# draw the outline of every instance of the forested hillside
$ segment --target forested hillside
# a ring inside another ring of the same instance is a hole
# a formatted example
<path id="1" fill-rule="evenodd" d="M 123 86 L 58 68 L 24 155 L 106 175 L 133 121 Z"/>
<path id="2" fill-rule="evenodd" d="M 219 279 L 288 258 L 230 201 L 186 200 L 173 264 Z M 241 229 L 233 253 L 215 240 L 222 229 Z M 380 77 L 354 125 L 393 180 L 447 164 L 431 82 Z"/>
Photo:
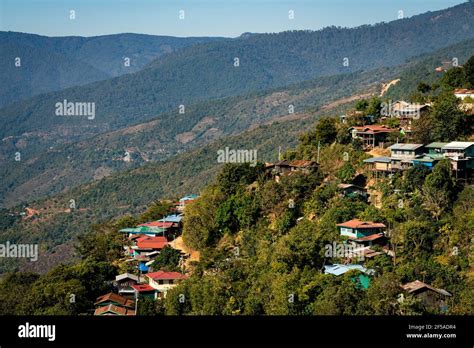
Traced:
<path id="1" fill-rule="evenodd" d="M 273 34 L 256 34 L 233 40 L 228 40 L 192 46 L 158 58 L 146 68 L 136 73 L 40 96 L 8 106 L 0 111 L 0 117 L 5 126 L 0 130 L 0 137 L 13 137 L 14 143 L 19 144 L 29 152 L 34 152 L 65 142 L 80 140 L 98 133 L 119 128 L 150 119 L 163 112 L 178 111 L 180 105 L 189 106 L 195 102 L 283 86 L 299 81 L 311 79 L 320 76 L 351 72 L 401 64 L 408 58 L 474 37 L 474 3 L 465 3 L 442 11 L 431 12 L 401 20 L 349 29 L 331 27 L 318 31 L 298 31 Z M 96 117 L 92 120 L 82 117 L 59 117 L 55 115 L 54 104 L 64 101 L 95 103 Z"/>
<path id="2" fill-rule="evenodd" d="M 139 300 L 138 315 L 424 315 L 428 314 L 461 315 L 471 314 L 474 303 L 472 234 L 474 230 L 473 186 L 455 179 L 449 159 L 440 160 L 432 170 L 419 166 L 375 179 L 362 161 L 369 156 L 347 135 L 348 127 L 335 118 L 324 117 L 311 127 L 309 123 L 302 125 L 307 131 L 287 144 L 293 146 L 284 153 L 285 159 L 311 160 L 319 158 L 319 166 L 312 172 L 294 172 L 290 175 L 277 174 L 261 163 L 254 167 L 248 164 L 227 164 L 218 169 L 205 166 L 207 156 L 215 158 L 215 148 L 209 147 L 189 155 L 180 162 L 168 162 L 179 167 L 179 173 L 188 172 L 205 176 L 209 184 L 201 190 L 201 196 L 185 208 L 183 236 L 186 245 L 199 252 L 199 260 L 191 263 L 185 271 L 190 276 L 168 292 L 164 299 L 143 299 Z M 118 233 L 121 228 L 157 218 L 169 210 L 170 201 L 157 201 L 137 209 L 144 196 L 150 199 L 157 196 L 163 183 L 162 170 L 147 166 L 121 176 L 122 180 L 108 179 L 102 181 L 79 199 L 81 204 L 100 201 L 105 211 L 112 201 L 101 201 L 109 192 L 115 192 L 114 199 L 132 204 L 125 210 L 133 216 L 117 216 L 112 220 L 92 227 L 89 234 L 80 238 L 76 247 L 78 261 L 70 265 L 61 265 L 42 275 L 27 273 L 8 274 L 0 284 L 0 312 L 7 314 L 57 314 L 70 315 L 87 314 L 98 296 L 111 290 L 108 281 L 127 268 L 123 250 L 123 236 Z M 390 241 L 388 249 L 372 246 L 379 254 L 356 261 L 371 270 L 369 283 L 364 288 L 358 280 L 363 272 L 356 270 L 337 275 L 324 272 L 325 266 L 346 261 L 345 255 L 327 254 L 328 247 L 348 240 L 337 229 L 338 224 L 355 218 L 365 221 L 376 221 L 386 227 Z M 429 306 L 416 294 L 404 293 L 400 285 L 420 280 L 449 294 L 442 306 Z M 249 147 L 262 143 L 261 136 L 271 127 L 261 127 L 253 132 L 229 140 L 224 145 Z M 362 183 L 371 193 L 369 198 L 342 195 L 338 183 Z M 292 124 L 273 124 L 275 137 L 257 148 L 266 154 L 284 141 L 282 129 Z M 450 123 L 437 112 L 451 99 L 446 94 L 435 98 L 433 108 L 428 117 L 434 122 Z M 465 137 L 465 129 L 460 128 L 451 140 Z M 178 267 L 177 261 L 168 260 L 164 267 Z M 78 295 L 75 303 L 68 301 L 70 293 Z M 32 232 L 28 240 L 35 240 L 37 234 Z M 81 211 L 69 214 L 71 220 Z M 433 140 L 443 140 L 435 133 Z M 455 118 L 459 110 L 448 116 Z M 187 190 L 196 190 L 196 186 L 189 186 Z M 474 55 L 469 65 L 474 66 Z M 95 206 L 94 214 L 101 211 Z"/>
<path id="3" fill-rule="evenodd" d="M 169 158 L 174 155 L 230 135 L 234 135 L 262 124 L 278 120 L 293 119 L 296 123 L 309 110 L 316 110 L 326 104 L 359 94 L 377 93 L 382 81 L 395 77 L 395 70 L 379 69 L 366 73 L 354 73 L 321 78 L 292 85 L 287 87 L 200 103 L 188 106 L 184 115 L 174 112 L 165 113 L 150 121 L 93 137 L 89 139 L 36 154 L 32 154 L 26 150 L 21 150 L 22 160 L 17 162 L 12 155 L 0 169 L 2 180 L 0 187 L 0 202 L 7 206 L 57 193 L 80 184 L 123 170 Z M 3 150 L 14 154 L 16 150 L 12 139 L 3 140 Z M 130 157 L 130 162 L 124 160 L 127 151 Z"/>
<path id="4" fill-rule="evenodd" d="M 10 103 L 43 93 L 80 85 L 138 71 L 155 59 L 162 55 L 173 52 L 178 49 L 195 44 L 220 40 L 220 38 L 177 38 L 173 37 L 131 34 L 122 34 L 91 37 L 51 37 L 15 32 L 0 32 L 0 78 L 3 82 L 0 86 L 0 108 Z"/>

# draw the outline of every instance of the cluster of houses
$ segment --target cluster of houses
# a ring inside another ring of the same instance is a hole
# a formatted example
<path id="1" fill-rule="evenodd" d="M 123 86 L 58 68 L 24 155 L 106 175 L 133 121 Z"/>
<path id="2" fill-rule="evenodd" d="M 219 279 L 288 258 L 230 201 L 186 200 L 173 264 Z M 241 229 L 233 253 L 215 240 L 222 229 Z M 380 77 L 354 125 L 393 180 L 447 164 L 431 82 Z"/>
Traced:
<path id="1" fill-rule="evenodd" d="M 119 231 L 124 237 L 124 252 L 125 262 L 130 264 L 134 272 L 127 272 L 117 275 L 113 283 L 113 287 L 111 292 L 96 299 L 94 315 L 107 315 L 132 316 L 137 314 L 137 303 L 141 298 L 162 299 L 166 297 L 166 292 L 188 277 L 185 273 L 177 272 L 171 272 L 153 269 L 153 263 L 164 248 L 172 247 L 172 243 L 182 232 L 182 220 L 186 206 L 200 196 L 194 194 L 181 198 L 175 205 L 175 214 L 168 215 L 159 220 L 147 222 L 134 227 L 124 228 Z M 181 255 L 181 266 L 188 255 L 184 251 L 178 249 Z"/>
<path id="2" fill-rule="evenodd" d="M 393 145 L 389 147 L 390 153 L 390 157 L 374 157 L 364 161 L 369 171 L 377 176 L 379 173 L 383 175 L 407 169 L 415 165 L 421 165 L 431 169 L 441 160 L 445 158 L 449 159 L 452 165 L 456 178 L 460 179 L 471 180 L 473 176 L 474 162 L 474 142 L 465 142 L 456 141 L 447 143 L 436 142 L 425 145 L 421 144 L 399 143 Z"/>
<path id="3" fill-rule="evenodd" d="M 367 259 L 370 259 L 378 255 L 386 254 L 391 257 L 395 256 L 389 247 L 389 238 L 386 232 L 386 225 L 382 223 L 370 221 L 364 221 L 357 219 L 353 219 L 336 225 L 339 233 L 345 240 L 344 244 L 351 246 L 344 251 L 344 263 L 329 264 L 324 266 L 324 273 L 339 276 L 353 270 L 360 271 L 352 279 L 361 287 L 365 289 L 370 287 L 371 278 L 376 274 L 375 270 L 367 268 L 359 263 Z M 450 293 L 443 289 L 436 288 L 425 283 L 419 280 L 400 285 L 401 292 L 398 299 L 399 302 L 403 302 L 408 294 L 419 299 L 422 304 L 428 309 L 444 311 L 448 310 L 448 298 L 453 297 Z"/>

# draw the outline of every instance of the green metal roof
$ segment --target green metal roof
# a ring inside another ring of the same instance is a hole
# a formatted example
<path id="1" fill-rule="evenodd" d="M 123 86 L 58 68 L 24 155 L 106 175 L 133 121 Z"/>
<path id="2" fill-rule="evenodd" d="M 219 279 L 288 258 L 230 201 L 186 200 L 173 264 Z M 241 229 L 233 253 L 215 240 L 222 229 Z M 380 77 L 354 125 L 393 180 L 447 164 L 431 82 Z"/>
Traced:
<path id="1" fill-rule="evenodd" d="M 441 148 L 449 143 L 443 142 L 434 142 L 432 143 L 431 143 L 425 146 L 427 148 Z"/>

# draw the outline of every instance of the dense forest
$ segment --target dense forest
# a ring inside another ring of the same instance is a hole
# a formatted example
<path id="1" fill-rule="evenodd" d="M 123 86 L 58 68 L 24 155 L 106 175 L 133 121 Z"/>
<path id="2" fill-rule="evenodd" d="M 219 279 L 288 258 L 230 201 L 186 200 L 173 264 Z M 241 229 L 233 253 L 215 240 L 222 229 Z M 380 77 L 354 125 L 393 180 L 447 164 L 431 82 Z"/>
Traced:
<path id="1" fill-rule="evenodd" d="M 362 163 L 368 156 L 357 141 L 352 141 L 347 135 L 347 126 L 334 117 L 324 117 L 299 137 L 298 143 L 283 154 L 284 159 L 319 160 L 317 171 L 284 176 L 277 182 L 262 163 L 254 167 L 247 164 L 225 164 L 214 179 L 201 192 L 200 198 L 186 207 L 182 237 L 187 245 L 200 252 L 200 258 L 190 266 L 190 277 L 168 292 L 164 300 L 140 302 L 139 315 L 313 315 L 384 315 L 471 314 L 474 307 L 474 246 L 472 236 L 474 232 L 474 187 L 455 179 L 449 159 L 440 160 L 432 170 L 419 166 L 374 180 Z M 169 212 L 170 204 L 163 200 L 151 203 L 139 213 L 114 219 L 91 227 L 91 232 L 79 238 L 75 249 L 80 261 L 69 265 L 59 265 L 43 275 L 19 272 L 7 274 L 0 284 L 0 312 L 7 314 L 89 314 L 95 297 L 107 291 L 114 276 L 125 269 L 122 252 L 122 236 L 116 232 L 121 228 L 160 217 Z M 345 240 L 337 231 L 336 225 L 353 218 L 384 223 L 388 228 L 391 249 L 395 256 L 383 253 L 364 262 L 367 267 L 374 270 L 370 287 L 362 288 L 354 279 L 358 271 L 351 271 L 341 276 L 322 273 L 323 265 L 343 261 L 326 255 L 324 246 Z M 413 97 L 432 101 L 432 106 L 427 118 L 433 126 L 423 136 L 428 142 L 472 139 L 472 123 L 452 93 L 453 88 L 474 88 L 474 55 L 463 66 L 450 69 L 437 81 L 430 84 L 419 80 L 420 87 Z M 452 293 L 444 310 L 425 306 L 418 298 L 409 295 L 400 302 L 400 284 L 420 280 Z M 355 183 L 366 186 L 371 193 L 369 200 L 356 197 L 341 196 L 336 188 L 339 183 Z M 375 98 L 356 102 L 354 107 L 364 113 L 380 117 L 381 99 Z M 178 264 L 176 258 L 167 253 L 157 261 L 161 267 L 172 269 Z M 70 301 L 71 294 L 75 294 L 75 302 Z"/>

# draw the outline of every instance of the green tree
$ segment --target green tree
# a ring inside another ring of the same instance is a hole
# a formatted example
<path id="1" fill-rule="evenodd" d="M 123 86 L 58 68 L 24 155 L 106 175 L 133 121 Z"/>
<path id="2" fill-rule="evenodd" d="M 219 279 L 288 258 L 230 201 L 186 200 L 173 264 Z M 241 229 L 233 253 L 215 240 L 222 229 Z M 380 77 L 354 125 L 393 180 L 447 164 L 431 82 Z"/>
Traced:
<path id="1" fill-rule="evenodd" d="M 474 88 L 474 55 L 470 57 L 464 65 L 463 68 L 464 74 L 464 78 L 469 88 Z"/>
<path id="2" fill-rule="evenodd" d="M 179 264 L 181 257 L 180 252 L 173 248 L 167 246 L 160 251 L 160 254 L 156 258 L 152 265 L 153 269 L 168 271 L 179 271 Z"/>
<path id="3" fill-rule="evenodd" d="M 440 94 L 434 103 L 430 115 L 430 119 L 431 123 L 430 127 L 431 131 L 431 137 L 433 141 L 453 141 L 462 138 L 465 134 L 470 134 L 471 124 L 467 121 L 467 117 L 465 113 L 459 109 L 460 100 L 451 92 Z"/>
<path id="4" fill-rule="evenodd" d="M 338 132 L 336 126 L 336 119 L 332 118 L 325 117 L 320 119 L 316 125 L 315 132 L 315 136 L 317 140 L 321 142 L 322 145 L 327 145 L 333 143 L 336 139 Z"/>
<path id="5" fill-rule="evenodd" d="M 461 68 L 457 67 L 453 67 L 447 71 L 446 72 L 443 76 L 440 81 L 442 87 L 446 89 L 452 89 L 462 87 L 465 85 L 466 81 L 465 70 Z"/>
<path id="6" fill-rule="evenodd" d="M 426 208 L 437 221 L 440 217 L 445 211 L 451 210 L 457 191 L 457 184 L 452 172 L 452 167 L 449 159 L 443 159 L 437 164 L 435 166 L 431 174 L 427 176 L 423 185 L 422 191 L 424 204 Z"/>

